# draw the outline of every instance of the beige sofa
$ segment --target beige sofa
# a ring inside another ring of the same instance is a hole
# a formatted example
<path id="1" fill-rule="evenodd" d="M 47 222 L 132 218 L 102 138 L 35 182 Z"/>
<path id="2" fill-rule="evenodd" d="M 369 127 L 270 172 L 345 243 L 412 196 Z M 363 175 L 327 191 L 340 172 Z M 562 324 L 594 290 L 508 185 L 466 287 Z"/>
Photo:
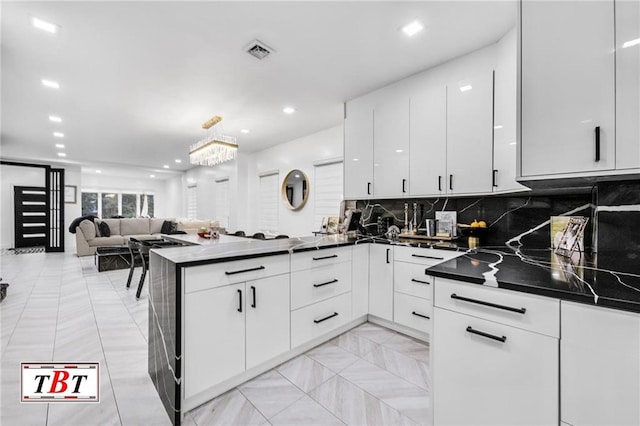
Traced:
<path id="1" fill-rule="evenodd" d="M 197 233 L 200 227 L 208 228 L 212 226 L 216 226 L 218 223 L 206 220 L 191 220 L 181 219 L 175 220 L 160 218 L 125 218 L 123 219 L 97 219 L 93 222 L 86 220 L 82 220 L 76 229 L 76 242 L 77 256 L 86 256 L 93 255 L 98 247 L 119 246 L 126 245 L 130 238 L 141 240 L 160 238 L 163 224 L 167 220 L 175 222 L 175 230 L 190 233 Z M 100 231 L 99 225 L 102 221 L 109 226 L 110 232 L 110 236 L 103 236 Z"/>

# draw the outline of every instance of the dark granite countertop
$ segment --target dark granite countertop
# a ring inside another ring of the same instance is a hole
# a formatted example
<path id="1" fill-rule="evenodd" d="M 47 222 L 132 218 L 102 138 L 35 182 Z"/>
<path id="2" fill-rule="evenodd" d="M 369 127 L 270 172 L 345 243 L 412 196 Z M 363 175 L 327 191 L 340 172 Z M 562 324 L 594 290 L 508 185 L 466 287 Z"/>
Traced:
<path id="1" fill-rule="evenodd" d="M 622 252 L 612 252 L 600 253 L 596 256 L 575 254 L 571 259 L 556 254 L 550 249 L 522 249 L 515 247 L 503 246 L 479 248 L 467 251 L 464 255 L 432 267 L 425 271 L 429 275 L 534 294 L 606 307 L 631 311 L 640 313 L 640 271 L 637 254 Z"/>

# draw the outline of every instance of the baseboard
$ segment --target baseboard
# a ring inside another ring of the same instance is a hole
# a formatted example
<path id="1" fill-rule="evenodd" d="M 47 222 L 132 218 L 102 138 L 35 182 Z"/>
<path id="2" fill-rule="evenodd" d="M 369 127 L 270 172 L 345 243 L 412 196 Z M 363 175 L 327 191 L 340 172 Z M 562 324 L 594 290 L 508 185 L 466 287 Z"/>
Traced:
<path id="1" fill-rule="evenodd" d="M 368 321 L 375 324 L 382 326 L 417 339 L 427 344 L 431 343 L 430 342 L 430 337 L 428 333 L 424 333 L 409 327 L 378 317 L 374 315 L 368 314 Z"/>

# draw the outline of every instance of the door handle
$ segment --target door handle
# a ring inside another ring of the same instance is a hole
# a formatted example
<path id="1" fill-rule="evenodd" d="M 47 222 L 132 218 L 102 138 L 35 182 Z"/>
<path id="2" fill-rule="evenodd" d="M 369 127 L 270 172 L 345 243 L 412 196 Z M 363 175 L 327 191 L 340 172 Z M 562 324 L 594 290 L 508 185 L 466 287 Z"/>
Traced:
<path id="1" fill-rule="evenodd" d="M 371 195 L 371 182 L 368 182 L 367 185 L 367 194 L 370 195 Z"/>
<path id="2" fill-rule="evenodd" d="M 256 288 L 255 286 L 251 286 L 252 294 L 252 302 L 251 306 L 252 308 L 256 308 Z"/>
<path id="3" fill-rule="evenodd" d="M 332 255 L 320 257 L 314 257 L 311 259 L 315 261 L 329 259 L 333 258 L 337 258 L 339 256 L 336 254 L 334 254 Z"/>
<path id="4" fill-rule="evenodd" d="M 596 126 L 595 129 L 595 161 L 598 162 L 600 161 L 601 152 L 600 133 L 600 126 Z"/>
<path id="5" fill-rule="evenodd" d="M 402 192 L 405 193 L 406 193 L 406 187 L 405 189 L 406 183 L 406 179 L 402 179 Z"/>
<path id="6" fill-rule="evenodd" d="M 492 175 L 492 187 L 498 187 L 497 182 L 497 176 L 498 170 L 496 169 L 494 169 Z"/>
<path id="7" fill-rule="evenodd" d="M 508 306 L 497 304 L 491 302 L 459 296 L 453 292 L 450 297 L 454 299 L 490 307 L 505 310 L 512 312 L 519 313 L 524 315 L 526 312 L 526 308 L 516 308 Z"/>
<path id="8" fill-rule="evenodd" d="M 438 176 L 438 191 L 442 191 L 442 176 Z"/>
<path id="9" fill-rule="evenodd" d="M 386 249 L 386 263 L 389 264 L 390 262 L 389 256 L 390 252 L 390 249 Z"/>
<path id="10" fill-rule="evenodd" d="M 485 337 L 494 340 L 499 341 L 503 343 L 506 342 L 507 337 L 505 336 L 497 336 L 492 334 L 477 330 L 473 329 L 470 325 L 466 329 L 467 332 Z"/>
<path id="11" fill-rule="evenodd" d="M 411 281 L 417 283 L 429 285 L 431 283 L 429 282 L 420 280 L 413 278 L 412 277 Z"/>
<path id="12" fill-rule="evenodd" d="M 243 273 L 256 271 L 265 269 L 265 267 L 264 266 L 260 266 L 258 267 L 241 270 L 233 271 L 226 271 L 225 274 L 228 275 L 233 275 Z"/>
<path id="13" fill-rule="evenodd" d="M 238 312 L 242 312 L 242 290 L 238 289 L 237 291 L 238 293 L 238 308 L 237 310 Z"/>
<path id="14" fill-rule="evenodd" d="M 453 174 L 450 174 L 449 177 L 449 189 L 452 190 L 453 190 Z"/>
<path id="15" fill-rule="evenodd" d="M 338 281 L 338 279 L 332 279 L 332 280 L 322 283 L 317 284 L 313 284 L 313 287 L 317 288 L 320 287 L 335 283 L 339 282 Z"/>
<path id="16" fill-rule="evenodd" d="M 414 315 L 422 318 L 429 319 L 430 319 L 430 317 L 416 312 L 414 311 L 413 310 L 412 315 Z"/>
<path id="17" fill-rule="evenodd" d="M 317 324 L 332 318 L 339 315 L 337 314 L 339 313 L 335 312 L 334 313 L 330 315 L 325 317 L 318 320 L 314 320 L 314 324 L 315 322 Z"/>

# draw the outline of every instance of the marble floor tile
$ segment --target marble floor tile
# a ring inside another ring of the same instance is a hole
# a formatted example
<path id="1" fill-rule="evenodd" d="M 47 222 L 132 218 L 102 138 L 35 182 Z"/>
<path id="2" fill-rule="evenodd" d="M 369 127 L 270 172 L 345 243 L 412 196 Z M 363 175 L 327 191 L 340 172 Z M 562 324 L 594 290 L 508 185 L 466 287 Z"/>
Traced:
<path id="1" fill-rule="evenodd" d="M 431 422 L 431 415 L 429 393 L 425 390 L 381 368 L 366 361 L 360 360 L 338 374 L 344 378 L 416 422 L 420 424 L 427 424 Z"/>
<path id="2" fill-rule="evenodd" d="M 343 425 L 345 424 L 327 410 L 307 395 L 306 395 L 273 417 L 268 420 L 273 426 L 298 426 L 302 425 L 309 426 L 335 426 Z"/>
<path id="3" fill-rule="evenodd" d="M 313 349 L 305 354 L 311 358 L 337 373 L 360 359 L 359 357 L 332 343 L 328 342 Z"/>
<path id="4" fill-rule="evenodd" d="M 388 371 L 399 377 L 404 379 L 416 385 L 421 388 L 426 390 L 430 389 L 430 376 L 428 367 L 426 362 L 420 361 L 401 352 L 395 351 L 383 345 L 366 354 L 363 359 Z"/>
<path id="5" fill-rule="evenodd" d="M 289 361 L 277 368 L 278 372 L 305 392 L 308 392 L 323 383 L 331 377 L 335 375 L 335 373 L 318 362 L 304 355 L 302 355 Z"/>
<path id="6" fill-rule="evenodd" d="M 332 343 L 360 357 L 371 351 L 380 345 L 351 331 L 349 331 L 331 340 Z"/>
<path id="7" fill-rule="evenodd" d="M 367 322 L 351 330 L 351 332 L 375 342 L 381 344 L 385 342 L 399 334 L 394 331 L 388 329 L 369 322 Z"/>
<path id="8" fill-rule="evenodd" d="M 278 371 L 271 370 L 266 373 L 238 387 L 239 391 L 268 419 L 289 406 L 302 397 L 305 394 L 297 387 L 288 380 L 283 377 Z"/>
<path id="9" fill-rule="evenodd" d="M 189 413 L 197 425 L 201 426 L 210 425 L 228 425 L 233 426 L 244 425 L 242 426 L 264 425 L 268 424 L 267 419 L 236 389 L 234 389 L 193 410 Z"/>
<path id="10" fill-rule="evenodd" d="M 347 425 L 391 426 L 396 425 L 416 426 L 415 422 L 407 418 L 397 411 L 342 377 L 335 376 L 308 394 L 312 398 Z"/>
<path id="11" fill-rule="evenodd" d="M 384 343 L 384 346 L 414 358 L 420 361 L 428 363 L 429 361 L 429 348 L 428 344 L 421 342 L 410 337 L 398 334 Z"/>

